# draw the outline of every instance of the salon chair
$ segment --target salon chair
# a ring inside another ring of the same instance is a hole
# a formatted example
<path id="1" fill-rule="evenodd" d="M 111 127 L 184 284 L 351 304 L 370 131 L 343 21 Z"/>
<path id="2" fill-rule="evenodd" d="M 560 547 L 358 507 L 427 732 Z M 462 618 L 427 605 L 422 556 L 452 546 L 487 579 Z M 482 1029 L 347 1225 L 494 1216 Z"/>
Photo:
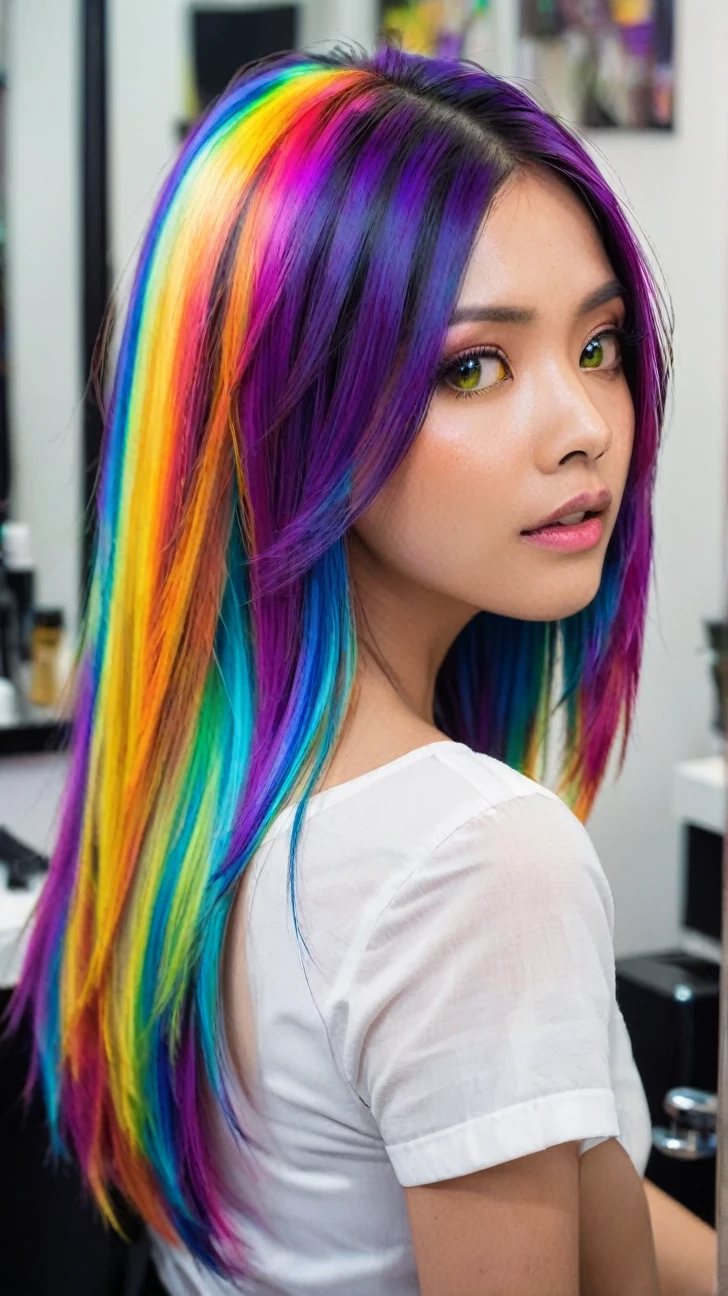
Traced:
<path id="1" fill-rule="evenodd" d="M 40 1098 L 36 1094 L 25 1107 L 22 1094 L 30 1053 L 30 1032 L 22 1026 L 16 1037 L 0 1039 L 0 1290 L 4 1296 L 165 1296 L 149 1256 L 148 1236 L 138 1219 L 124 1211 L 128 1243 L 106 1225 L 84 1188 L 79 1170 L 71 1163 L 54 1164 L 50 1156 L 48 1131 Z M 0 1018 L 4 1017 L 11 991 L 0 989 Z"/>

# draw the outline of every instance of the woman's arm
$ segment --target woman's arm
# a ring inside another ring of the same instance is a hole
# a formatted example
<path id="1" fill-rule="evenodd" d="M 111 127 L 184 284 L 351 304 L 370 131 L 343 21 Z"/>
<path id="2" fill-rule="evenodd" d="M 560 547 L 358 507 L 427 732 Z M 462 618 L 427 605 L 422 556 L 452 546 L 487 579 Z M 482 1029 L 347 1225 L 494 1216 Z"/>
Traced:
<path id="1" fill-rule="evenodd" d="M 716 1289 L 717 1232 L 697 1216 L 645 1178 L 644 1187 L 649 1209 L 655 1246 L 662 1296 L 712 1296 Z"/>
<path id="2" fill-rule="evenodd" d="M 584 1152 L 579 1159 L 580 1296 L 666 1296 L 660 1286 L 657 1260 L 648 1205 L 642 1179 L 626 1150 L 616 1137 L 611 1137 Z"/>
<path id="3" fill-rule="evenodd" d="M 571 1141 L 458 1178 L 404 1188 L 421 1296 L 551 1296 L 579 1296 L 579 1169 L 578 1142 Z M 655 1289 L 638 1289 L 653 1296 Z"/>

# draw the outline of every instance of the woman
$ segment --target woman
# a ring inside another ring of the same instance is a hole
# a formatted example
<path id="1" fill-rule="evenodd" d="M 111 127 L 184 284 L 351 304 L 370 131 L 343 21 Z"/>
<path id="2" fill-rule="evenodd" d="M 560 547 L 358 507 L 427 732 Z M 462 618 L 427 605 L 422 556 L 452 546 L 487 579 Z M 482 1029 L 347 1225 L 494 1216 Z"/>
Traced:
<path id="1" fill-rule="evenodd" d="M 642 1176 L 650 1147 L 649 1115 L 614 994 L 611 893 L 583 826 L 620 723 L 626 740 L 637 686 L 651 553 L 650 499 L 668 374 L 669 338 L 649 272 L 617 202 L 580 143 L 521 92 L 469 63 L 430 59 L 390 48 L 286 53 L 248 66 L 188 139 L 162 192 L 139 259 L 107 418 L 94 577 L 78 657 L 74 761 L 59 837 L 14 1008 L 33 1010 L 38 1068 L 56 1141 L 68 1140 L 109 1218 L 121 1193 L 150 1224 L 161 1279 L 171 1293 L 543 1293 L 658 1293 L 658 1268 Z M 541 785 L 554 691 L 562 693 L 565 738 L 558 797 Z"/>

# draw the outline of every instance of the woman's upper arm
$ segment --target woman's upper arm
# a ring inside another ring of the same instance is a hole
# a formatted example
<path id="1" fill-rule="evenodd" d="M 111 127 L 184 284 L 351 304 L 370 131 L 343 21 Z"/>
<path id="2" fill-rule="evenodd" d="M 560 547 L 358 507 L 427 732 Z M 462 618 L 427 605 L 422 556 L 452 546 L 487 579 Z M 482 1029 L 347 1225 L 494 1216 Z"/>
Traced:
<path id="1" fill-rule="evenodd" d="M 611 1137 L 580 1156 L 578 1142 L 569 1142 L 456 1179 L 405 1189 L 421 1296 L 556 1296 L 660 1296 L 657 1259 L 644 1185 L 623 1146 Z M 696 1266 L 690 1291 L 698 1291 L 700 1283 Z M 689 1264 L 680 1270 L 687 1294 Z M 712 1282 L 713 1248 L 706 1271 Z"/>
<path id="2" fill-rule="evenodd" d="M 579 1296 L 579 1143 L 571 1141 L 455 1179 L 404 1189 L 422 1296 L 556 1296 Z"/>

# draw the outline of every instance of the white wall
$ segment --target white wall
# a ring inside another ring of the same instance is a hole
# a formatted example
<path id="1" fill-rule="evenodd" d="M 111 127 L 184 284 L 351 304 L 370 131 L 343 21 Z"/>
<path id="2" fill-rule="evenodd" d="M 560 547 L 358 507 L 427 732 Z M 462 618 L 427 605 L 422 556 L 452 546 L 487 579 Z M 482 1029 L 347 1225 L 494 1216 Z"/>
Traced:
<path id="1" fill-rule="evenodd" d="M 77 0 L 10 0 L 8 41 L 7 144 L 7 271 L 8 393 L 14 468 L 13 517 L 29 522 L 37 568 L 36 602 L 63 606 L 71 634 L 77 620 L 82 514 L 80 311 L 79 78 L 80 32 Z"/>
<path id="2" fill-rule="evenodd" d="M 710 691 L 706 664 L 701 655 L 703 618 L 720 616 L 723 604 L 722 555 L 725 464 L 728 266 L 728 9 L 723 0 L 701 0 L 701 23 L 688 22 L 688 3 L 677 4 L 677 129 L 673 135 L 601 132 L 595 142 L 620 178 L 641 226 L 653 243 L 671 292 L 677 316 L 675 402 L 663 449 L 656 499 L 657 593 L 651 606 L 642 685 L 631 752 L 619 783 L 603 790 L 589 825 L 615 896 L 617 954 L 662 947 L 677 938 L 679 843 L 669 804 L 674 763 L 710 751 Z M 78 50 L 75 0 L 13 0 L 12 51 L 24 51 L 23 76 L 11 89 L 10 188 L 11 332 L 14 415 L 25 459 L 18 493 L 36 534 L 41 562 L 41 598 L 62 596 L 70 605 L 76 591 L 80 424 L 75 406 L 79 396 L 76 107 Z M 110 103 L 111 225 L 116 275 L 128 270 L 153 199 L 176 145 L 175 126 L 184 108 L 184 0 L 110 0 Z M 373 6 L 360 0 L 308 0 L 304 44 L 323 44 L 346 35 L 370 45 L 374 29 Z M 500 0 L 499 28 L 512 36 L 515 0 Z"/>

